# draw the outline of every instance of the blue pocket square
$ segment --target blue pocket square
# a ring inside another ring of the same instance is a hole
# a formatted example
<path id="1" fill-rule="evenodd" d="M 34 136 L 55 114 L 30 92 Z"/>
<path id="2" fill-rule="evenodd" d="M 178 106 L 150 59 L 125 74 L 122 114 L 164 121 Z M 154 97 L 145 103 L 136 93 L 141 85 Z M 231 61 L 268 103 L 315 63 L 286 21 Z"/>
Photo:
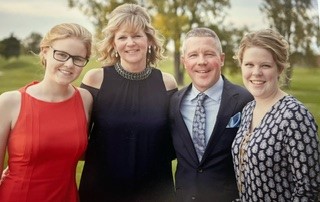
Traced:
<path id="1" fill-rule="evenodd" d="M 235 128 L 240 126 L 241 116 L 241 112 L 236 113 L 234 116 L 232 116 L 227 126 L 225 127 L 228 128 Z"/>

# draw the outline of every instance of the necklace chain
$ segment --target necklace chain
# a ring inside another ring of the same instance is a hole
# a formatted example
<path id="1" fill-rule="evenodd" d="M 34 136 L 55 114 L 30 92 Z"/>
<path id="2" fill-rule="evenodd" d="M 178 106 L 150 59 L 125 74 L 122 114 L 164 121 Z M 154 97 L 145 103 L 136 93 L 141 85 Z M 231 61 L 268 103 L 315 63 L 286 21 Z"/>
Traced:
<path id="1" fill-rule="evenodd" d="M 120 63 L 116 63 L 115 66 L 115 70 L 116 70 L 118 74 L 127 79 L 132 80 L 143 80 L 147 78 L 151 73 L 152 71 L 152 67 L 146 67 L 142 72 L 136 73 L 129 72 L 124 69 L 121 65 Z"/>
<path id="2" fill-rule="evenodd" d="M 253 132 L 246 132 L 240 143 L 239 148 L 239 178 L 240 178 L 238 182 L 238 188 L 240 192 L 241 195 L 242 193 L 242 181 L 244 177 L 244 173 L 246 169 L 248 161 L 248 148 L 250 141 L 251 137 L 253 134 Z"/>

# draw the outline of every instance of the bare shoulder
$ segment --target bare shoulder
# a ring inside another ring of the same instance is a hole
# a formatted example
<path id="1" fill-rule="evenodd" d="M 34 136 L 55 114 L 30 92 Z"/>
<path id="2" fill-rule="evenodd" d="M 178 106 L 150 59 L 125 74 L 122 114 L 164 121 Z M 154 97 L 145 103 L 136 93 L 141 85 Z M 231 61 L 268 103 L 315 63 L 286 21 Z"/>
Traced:
<path id="1" fill-rule="evenodd" d="M 19 106 L 21 102 L 21 93 L 18 91 L 9 91 L 0 95 L 0 108 L 5 107 L 5 108 L 10 107 L 16 107 L 18 103 Z"/>
<path id="2" fill-rule="evenodd" d="M 172 90 L 177 88 L 177 83 L 173 75 L 170 74 L 165 72 L 162 72 L 163 80 L 167 91 Z"/>
<path id="3" fill-rule="evenodd" d="M 91 94 L 88 90 L 81 88 L 77 88 L 79 91 L 83 102 L 83 106 L 84 106 L 86 112 L 87 120 L 90 118 L 92 108 L 93 98 Z"/>
<path id="4" fill-rule="evenodd" d="M 91 93 L 87 90 L 83 88 L 77 88 L 79 91 L 82 99 L 86 106 L 90 106 L 92 104 L 93 100 Z"/>
<path id="5" fill-rule="evenodd" d="M 21 101 L 21 93 L 18 91 L 9 91 L 0 95 L 0 113 L 2 117 L 0 126 L 3 127 L 9 127 L 12 123 L 14 124 L 18 116 L 20 111 Z"/>
<path id="6" fill-rule="evenodd" d="M 82 82 L 84 84 L 92 87 L 97 88 L 99 89 L 102 83 L 103 79 L 103 68 L 96 68 L 88 71 L 84 76 Z"/>
<path id="7" fill-rule="evenodd" d="M 77 90 L 78 89 L 81 95 L 81 97 L 91 100 L 89 99 L 92 99 L 92 97 L 91 93 L 87 90 L 83 88 L 79 88 L 78 86 Z"/>

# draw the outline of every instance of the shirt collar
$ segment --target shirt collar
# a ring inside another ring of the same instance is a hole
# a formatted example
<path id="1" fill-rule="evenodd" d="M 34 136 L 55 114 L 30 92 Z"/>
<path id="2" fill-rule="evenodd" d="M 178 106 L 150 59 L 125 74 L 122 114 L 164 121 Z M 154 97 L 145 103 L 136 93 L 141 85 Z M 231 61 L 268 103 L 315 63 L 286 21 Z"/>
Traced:
<path id="1" fill-rule="evenodd" d="M 205 91 L 202 93 L 204 93 L 211 99 L 215 101 L 220 101 L 223 89 L 223 82 L 224 84 L 221 74 L 219 78 L 219 79 L 215 84 Z M 196 99 L 197 95 L 201 92 L 193 85 L 192 84 L 191 93 L 191 100 L 192 100 Z"/>

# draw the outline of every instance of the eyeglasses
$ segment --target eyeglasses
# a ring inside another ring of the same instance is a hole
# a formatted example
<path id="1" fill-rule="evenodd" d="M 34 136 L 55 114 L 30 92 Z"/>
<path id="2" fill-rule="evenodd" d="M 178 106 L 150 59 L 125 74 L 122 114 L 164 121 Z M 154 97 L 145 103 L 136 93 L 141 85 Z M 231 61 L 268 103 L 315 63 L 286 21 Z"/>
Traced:
<path id="1" fill-rule="evenodd" d="M 63 51 L 55 50 L 53 47 L 49 47 L 53 49 L 53 58 L 58 61 L 63 62 L 65 62 L 71 58 L 72 58 L 73 64 L 79 67 L 83 67 L 87 64 L 89 60 L 80 56 L 74 56 L 67 53 Z"/>

